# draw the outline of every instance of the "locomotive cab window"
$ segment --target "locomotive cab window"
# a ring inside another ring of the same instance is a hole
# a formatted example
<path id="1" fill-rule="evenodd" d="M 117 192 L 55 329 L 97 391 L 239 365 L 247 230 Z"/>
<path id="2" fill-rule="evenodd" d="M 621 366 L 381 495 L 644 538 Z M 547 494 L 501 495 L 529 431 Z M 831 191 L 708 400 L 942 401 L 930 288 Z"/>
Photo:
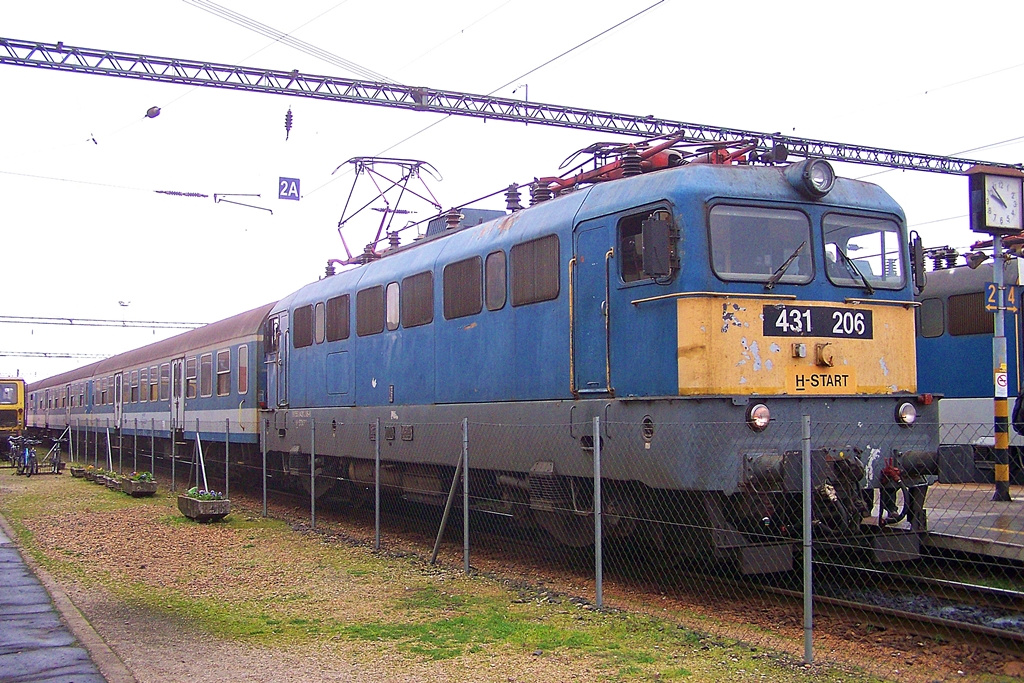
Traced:
<path id="1" fill-rule="evenodd" d="M 312 345 L 314 336 L 313 325 L 313 309 L 312 304 L 293 310 L 293 332 L 292 336 L 293 342 L 295 348 L 304 348 Z"/>
<path id="2" fill-rule="evenodd" d="M 885 289 L 902 289 L 905 284 L 905 272 L 902 243 L 899 227 L 894 220 L 830 213 L 824 217 L 823 224 L 826 261 L 826 272 L 830 281 L 838 286 L 865 287 L 865 280 L 872 288 Z"/>
<path id="3" fill-rule="evenodd" d="M 811 229 L 809 218 L 801 211 L 754 206 L 718 204 L 712 207 L 709 216 L 712 263 L 716 275 L 726 281 L 773 282 L 795 284 L 809 283 L 813 276 Z"/>
<path id="4" fill-rule="evenodd" d="M 618 250 L 620 266 L 620 275 L 623 281 L 628 283 L 646 279 L 659 279 L 670 277 L 676 264 L 676 249 L 675 242 L 678 234 L 673 225 L 671 213 L 663 208 L 623 217 L 618 224 Z"/>
<path id="5" fill-rule="evenodd" d="M 11 382 L 0 382 L 0 405 L 15 405 L 18 401 L 18 384 Z"/>
<path id="6" fill-rule="evenodd" d="M 921 306 L 917 309 L 917 313 L 919 334 L 925 338 L 933 338 L 942 336 L 944 329 L 943 306 L 942 298 L 928 298 L 921 301 Z"/>

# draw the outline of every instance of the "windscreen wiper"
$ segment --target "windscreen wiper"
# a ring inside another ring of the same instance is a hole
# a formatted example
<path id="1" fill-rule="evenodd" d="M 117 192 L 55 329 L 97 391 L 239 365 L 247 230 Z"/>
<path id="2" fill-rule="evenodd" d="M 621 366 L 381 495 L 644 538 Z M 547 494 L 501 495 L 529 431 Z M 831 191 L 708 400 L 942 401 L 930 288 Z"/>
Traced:
<path id="1" fill-rule="evenodd" d="M 874 289 L 869 282 L 863 273 L 850 257 L 836 244 L 836 250 L 850 271 L 860 278 L 864 286 L 866 293 L 870 295 L 874 293 Z"/>
<path id="2" fill-rule="evenodd" d="M 783 262 L 780 266 L 765 283 L 765 288 L 771 290 L 782 278 L 786 271 L 797 258 L 806 244 L 806 240 L 800 244 L 784 263 Z"/>

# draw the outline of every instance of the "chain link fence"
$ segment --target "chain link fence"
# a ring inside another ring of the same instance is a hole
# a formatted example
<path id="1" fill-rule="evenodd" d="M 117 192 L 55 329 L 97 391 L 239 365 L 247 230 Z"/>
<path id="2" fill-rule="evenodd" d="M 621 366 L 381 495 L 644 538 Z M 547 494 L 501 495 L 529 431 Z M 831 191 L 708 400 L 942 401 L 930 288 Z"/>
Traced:
<path id="1" fill-rule="evenodd" d="M 814 660 L 845 661 L 850 648 L 881 643 L 899 653 L 897 662 L 877 662 L 881 674 L 911 664 L 928 639 L 978 639 L 988 647 L 1024 647 L 1024 554 L 1024 495 L 1020 448 L 996 454 L 991 424 L 943 426 L 937 455 L 933 446 L 935 425 L 771 422 L 769 441 L 743 424 L 628 424 L 600 420 L 567 424 L 413 423 L 380 422 L 348 424 L 310 418 L 295 419 L 268 439 L 269 420 L 256 428 L 232 421 L 186 424 L 173 440 L 165 422 L 127 421 L 119 431 L 103 420 L 83 421 L 70 429 L 72 460 L 116 471 L 159 469 L 161 485 L 179 491 L 195 486 L 229 493 L 237 488 L 262 497 L 262 512 L 319 530 L 336 531 L 379 549 L 408 552 L 516 582 L 524 582 L 605 607 L 666 613 L 686 626 Z M 1009 460 L 1011 502 L 993 501 L 995 467 L 1001 457 Z M 269 444 L 289 443 L 287 450 L 265 450 Z"/>

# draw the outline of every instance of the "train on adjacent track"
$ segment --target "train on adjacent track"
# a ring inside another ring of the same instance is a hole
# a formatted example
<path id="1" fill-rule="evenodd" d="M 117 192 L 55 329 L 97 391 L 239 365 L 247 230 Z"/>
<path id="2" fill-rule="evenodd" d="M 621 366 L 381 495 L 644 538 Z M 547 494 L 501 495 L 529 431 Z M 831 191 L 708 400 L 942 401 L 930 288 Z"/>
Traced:
<path id="1" fill-rule="evenodd" d="M 24 379 L 16 377 L 0 377 L 0 454 L 6 454 L 9 437 L 21 435 L 25 428 L 26 416 L 25 408 L 26 400 L 26 384 Z"/>
<path id="2" fill-rule="evenodd" d="M 166 451 L 195 432 L 232 444 L 232 455 L 259 468 L 263 448 L 275 475 L 353 501 L 374 482 L 373 457 L 378 446 L 388 466 L 381 483 L 419 500 L 443 502 L 462 445 L 459 431 L 422 428 L 423 424 L 515 425 L 498 437 L 474 441 L 470 467 L 471 493 L 570 546 L 593 541 L 593 418 L 600 417 L 605 536 L 627 543 L 641 540 L 667 553 L 732 562 L 747 573 L 789 570 L 801 538 L 801 418 L 810 417 L 815 533 L 864 546 L 882 559 L 912 557 L 926 522 L 924 496 L 937 471 L 937 405 L 917 388 L 914 290 L 924 275 L 920 241 L 909 236 L 900 205 L 874 184 L 836 177 L 828 162 L 754 163 L 739 155 L 682 153 L 663 147 L 639 160 L 633 147 L 586 182 L 540 183 L 528 209 L 510 196 L 509 212 L 473 225 L 454 215 L 411 243 L 367 251 L 363 263 L 319 279 L 272 304 L 29 386 L 30 426 L 54 434 L 68 426 L 157 436 Z M 901 495 L 905 525 L 870 524 L 876 490 L 883 505 Z M 308 421 L 331 427 L 313 445 Z M 309 485 L 310 457 L 320 476 Z"/>
<path id="3" fill-rule="evenodd" d="M 986 309 L 987 284 L 995 282 L 992 260 L 980 262 L 986 255 L 980 252 L 969 253 L 968 263 L 957 265 L 960 255 L 947 248 L 934 249 L 935 269 L 927 272 L 927 284 L 918 296 L 917 348 L 920 391 L 942 396 L 939 405 L 940 435 L 940 478 L 943 483 L 992 482 L 995 458 L 993 338 L 994 324 L 992 311 Z M 1024 350 L 1021 346 L 1021 318 L 1017 297 L 1020 293 L 1020 265 L 1017 257 L 1003 261 L 1004 282 L 1014 293 L 1013 307 L 1019 310 L 1004 313 L 1007 356 L 1007 379 L 1009 402 L 1012 407 L 1021 393 L 1020 365 Z M 1024 436 L 1010 429 L 1010 474 L 1015 482 L 1024 484 Z"/>

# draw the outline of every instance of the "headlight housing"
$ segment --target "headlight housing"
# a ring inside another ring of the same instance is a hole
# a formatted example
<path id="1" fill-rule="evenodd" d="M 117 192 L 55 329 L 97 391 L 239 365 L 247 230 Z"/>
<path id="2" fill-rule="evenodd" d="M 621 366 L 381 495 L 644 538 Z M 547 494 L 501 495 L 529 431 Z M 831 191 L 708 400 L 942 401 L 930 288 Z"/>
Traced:
<path id="1" fill-rule="evenodd" d="M 829 193 L 834 185 L 836 177 L 833 168 L 825 159 L 809 159 L 789 166 L 784 171 L 786 177 L 793 186 L 803 194 L 813 199 L 820 199 Z"/>
<path id="2" fill-rule="evenodd" d="M 769 426 L 771 416 L 769 408 L 764 403 L 757 403 L 750 406 L 747 411 L 746 420 L 749 427 L 756 432 L 762 432 Z"/>
<path id="3" fill-rule="evenodd" d="M 895 417 L 897 424 L 907 427 L 912 426 L 916 420 L 917 416 L 917 408 L 911 403 L 907 402 L 903 402 L 897 405 L 895 413 Z"/>

